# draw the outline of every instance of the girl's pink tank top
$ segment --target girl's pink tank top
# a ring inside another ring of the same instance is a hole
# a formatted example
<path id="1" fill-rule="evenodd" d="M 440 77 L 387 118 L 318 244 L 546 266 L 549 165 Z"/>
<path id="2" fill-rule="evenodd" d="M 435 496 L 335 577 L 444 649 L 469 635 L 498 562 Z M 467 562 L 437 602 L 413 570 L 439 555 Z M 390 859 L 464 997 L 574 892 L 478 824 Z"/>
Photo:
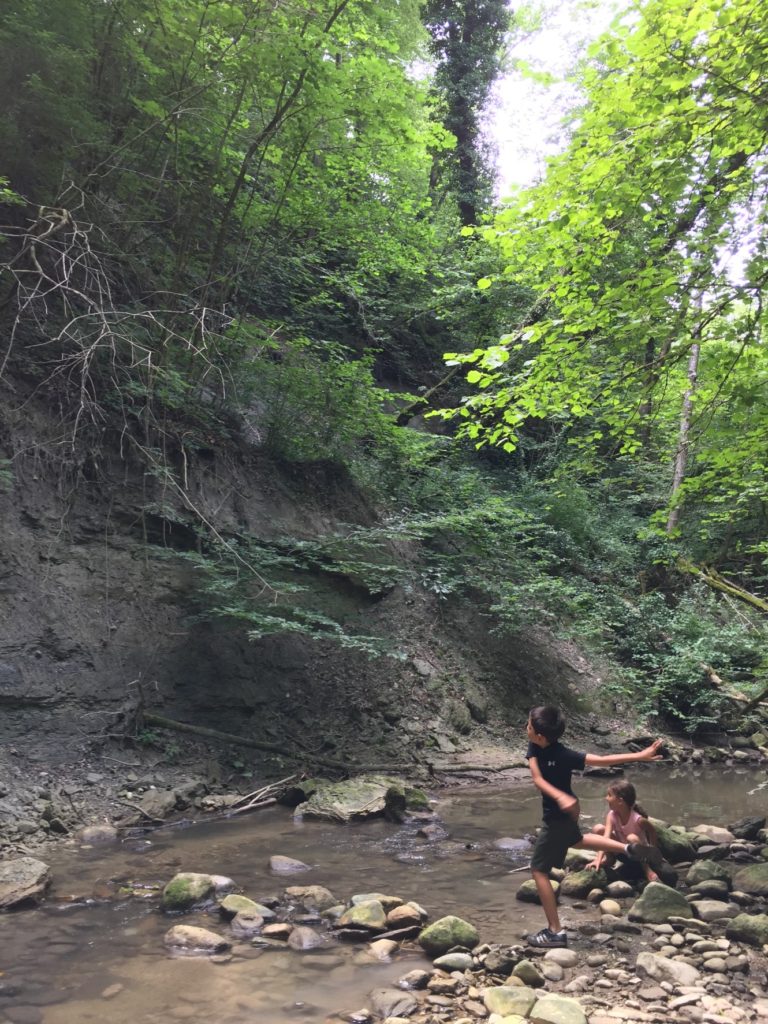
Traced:
<path id="1" fill-rule="evenodd" d="M 647 841 L 648 836 L 646 830 L 647 819 L 643 818 L 634 808 L 630 813 L 629 817 L 626 823 L 622 823 L 619 817 L 615 812 L 611 811 L 611 836 L 620 842 L 626 843 L 631 834 L 637 835 L 639 839 Z"/>

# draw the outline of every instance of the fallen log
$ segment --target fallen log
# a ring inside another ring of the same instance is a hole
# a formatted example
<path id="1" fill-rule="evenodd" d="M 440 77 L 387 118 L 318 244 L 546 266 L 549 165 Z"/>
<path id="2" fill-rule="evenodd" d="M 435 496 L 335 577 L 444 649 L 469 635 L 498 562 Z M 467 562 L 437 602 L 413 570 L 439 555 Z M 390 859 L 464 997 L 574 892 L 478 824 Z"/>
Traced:
<path id="1" fill-rule="evenodd" d="M 288 759 L 301 762 L 306 761 L 318 766 L 342 771 L 348 774 L 377 771 L 382 772 L 408 771 L 414 765 L 364 765 L 325 758 L 306 751 L 293 751 L 282 746 L 186 723 L 167 718 L 153 713 L 145 712 L 142 717 L 145 724 L 181 732 L 189 733 L 217 741 L 239 745 L 277 754 Z"/>

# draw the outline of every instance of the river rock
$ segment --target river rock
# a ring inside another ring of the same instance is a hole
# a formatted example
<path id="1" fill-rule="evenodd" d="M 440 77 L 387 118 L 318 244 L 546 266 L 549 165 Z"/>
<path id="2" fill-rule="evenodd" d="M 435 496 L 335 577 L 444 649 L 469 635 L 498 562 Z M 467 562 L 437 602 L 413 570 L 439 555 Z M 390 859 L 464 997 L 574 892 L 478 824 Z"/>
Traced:
<path id="1" fill-rule="evenodd" d="M 748 866 L 737 871 L 733 879 L 733 887 L 748 894 L 764 896 L 768 893 L 768 861 Z"/>
<path id="2" fill-rule="evenodd" d="M 529 1014 L 530 1024 L 587 1024 L 587 1018 L 581 1006 L 577 1000 L 556 994 L 550 993 L 538 1000 Z"/>
<path id="3" fill-rule="evenodd" d="M 285 891 L 287 896 L 290 900 L 298 900 L 308 910 L 314 910 L 320 912 L 327 910 L 336 905 L 338 901 L 334 895 L 325 887 L 318 885 L 309 885 L 307 886 L 288 886 Z"/>
<path id="4" fill-rule="evenodd" d="M 735 837 L 730 831 L 724 828 L 708 824 L 698 824 L 691 831 L 697 834 L 706 837 L 710 842 L 718 844 L 729 844 L 733 842 Z"/>
<path id="5" fill-rule="evenodd" d="M 237 894 L 229 894 L 219 902 L 219 909 L 222 915 L 226 918 L 232 918 L 239 913 L 249 913 L 256 914 L 262 917 L 272 918 L 275 916 L 273 912 L 245 896 Z M 262 909 L 268 912 L 265 914 L 261 913 Z"/>
<path id="6" fill-rule="evenodd" d="M 512 977 L 518 978 L 524 985 L 533 988 L 538 988 L 544 986 L 545 980 L 535 965 L 529 959 L 522 959 L 514 968 L 512 972 Z"/>
<path id="7" fill-rule="evenodd" d="M 411 904 L 404 904 L 389 911 L 386 916 L 386 923 L 389 928 L 403 928 L 421 924 L 422 918 L 418 908 Z"/>
<path id="8" fill-rule="evenodd" d="M 397 983 L 400 988 L 406 990 L 416 990 L 426 988 L 431 976 L 430 972 L 420 969 L 414 969 L 399 978 Z"/>
<path id="9" fill-rule="evenodd" d="M 739 914 L 727 923 L 725 934 L 727 938 L 746 943 L 750 945 L 760 947 L 768 942 L 768 914 Z"/>
<path id="10" fill-rule="evenodd" d="M 175 925 L 164 935 L 164 944 L 169 948 L 183 950 L 189 953 L 197 953 L 204 955 L 224 952 L 231 948 L 231 943 L 216 933 L 204 928 L 185 925 Z"/>
<path id="11" fill-rule="evenodd" d="M 579 961 L 579 956 L 576 951 L 566 948 L 552 948 L 547 951 L 544 956 L 544 960 L 553 962 L 565 968 L 570 968 L 576 966 Z"/>
<path id="12" fill-rule="evenodd" d="M 438 956 L 445 953 L 454 946 L 462 946 L 470 949 L 479 943 L 479 936 L 477 930 L 469 923 L 456 916 L 449 915 L 436 921 L 422 930 L 418 937 L 419 944 L 431 956 Z"/>
<path id="13" fill-rule="evenodd" d="M 605 890 L 605 894 L 614 899 L 620 899 L 633 897 L 635 893 L 634 887 L 624 880 L 617 880 L 609 883 Z"/>
<path id="14" fill-rule="evenodd" d="M 538 892 L 535 883 L 531 878 L 521 884 L 516 893 L 516 898 L 521 901 L 535 903 L 540 903 Z M 560 883 L 553 879 L 551 882 L 556 898 L 559 896 L 560 888 Z"/>
<path id="15" fill-rule="evenodd" d="M 418 1002 L 414 997 L 401 989 L 391 988 L 374 989 L 370 994 L 370 1006 L 374 1014 L 384 1018 L 396 1016 L 408 1017 L 418 1010 Z"/>
<path id="16" fill-rule="evenodd" d="M 338 926 L 364 929 L 370 931 L 383 931 L 386 927 L 387 921 L 383 906 L 378 900 L 368 900 L 352 905 L 338 920 Z"/>
<path id="17" fill-rule="evenodd" d="M 712 860 L 702 859 L 692 864 L 687 873 L 686 878 L 686 885 L 691 886 L 702 881 L 714 879 L 726 882 L 730 887 L 730 874 L 727 868 L 721 863 Z"/>
<path id="18" fill-rule="evenodd" d="M 672 864 L 694 860 L 696 856 L 696 847 L 692 838 L 683 833 L 676 832 L 664 823 L 656 819 L 649 819 L 656 829 L 658 845 L 664 858 Z"/>
<path id="19" fill-rule="evenodd" d="M 679 986 L 694 986 L 699 982 L 700 974 L 698 970 L 689 964 L 676 960 L 670 960 L 663 956 L 648 952 L 642 952 L 637 956 L 636 965 L 637 971 L 646 975 L 659 982 L 666 981 Z"/>
<path id="20" fill-rule="evenodd" d="M 34 900 L 44 892 L 50 880 L 50 867 L 43 862 L 32 857 L 22 857 L 0 862 L 0 908 L 10 907 L 28 900 Z"/>
<path id="21" fill-rule="evenodd" d="M 118 837 L 118 831 L 114 826 L 107 824 L 98 824 L 85 827 L 79 832 L 77 838 L 80 843 L 88 845 L 100 845 L 113 843 L 117 841 Z"/>
<path id="22" fill-rule="evenodd" d="M 296 859 L 281 855 L 274 855 L 270 857 L 269 866 L 271 871 L 276 874 L 287 874 L 300 873 L 306 871 L 311 870 L 310 866 Z"/>
<path id="23" fill-rule="evenodd" d="M 369 952 L 377 959 L 384 961 L 389 960 L 394 952 L 398 949 L 398 943 L 392 940 L 384 939 L 379 939 L 370 943 L 368 947 Z"/>
<path id="24" fill-rule="evenodd" d="M 359 778 L 333 783 L 321 783 L 309 799 L 296 807 L 295 815 L 346 822 L 368 818 L 384 814 L 399 820 L 405 810 L 406 802 L 403 784 L 399 780 L 384 776 L 364 776 Z"/>
<path id="25" fill-rule="evenodd" d="M 693 912 L 690 905 L 683 894 L 659 882 L 653 882 L 648 884 L 642 894 L 629 910 L 629 915 L 630 920 L 657 924 L 665 922 L 672 916 L 677 916 L 683 918 L 693 918 Z"/>
<path id="26" fill-rule="evenodd" d="M 620 917 L 622 912 L 622 907 L 617 901 L 610 899 L 604 899 L 599 904 L 599 909 L 602 915 L 609 915 L 613 917 Z"/>
<path id="27" fill-rule="evenodd" d="M 729 830 L 737 839 L 748 840 L 756 840 L 761 829 L 763 829 L 766 823 L 766 817 L 760 817 L 748 816 L 728 826 Z"/>
<path id="28" fill-rule="evenodd" d="M 691 891 L 705 898 L 727 900 L 729 892 L 729 883 L 720 879 L 706 879 L 691 886 Z"/>
<path id="29" fill-rule="evenodd" d="M 738 908 L 735 906 L 726 902 L 710 899 L 704 899 L 695 902 L 693 905 L 697 916 L 702 921 L 709 922 L 725 918 L 732 918 L 738 914 Z"/>
<path id="30" fill-rule="evenodd" d="M 561 893 L 572 898 L 583 898 L 594 888 L 604 888 L 608 883 L 607 877 L 602 868 L 598 870 L 587 870 L 573 871 L 566 875 L 561 884 Z"/>
<path id="31" fill-rule="evenodd" d="M 523 854 L 530 854 L 531 850 L 531 843 L 526 839 L 507 837 L 502 837 L 495 840 L 493 844 L 497 849 L 510 852 L 517 852 Z"/>
<path id="32" fill-rule="evenodd" d="M 264 919 L 258 914 L 248 910 L 238 912 L 232 919 L 230 925 L 233 935 L 238 938 L 244 939 L 248 939 L 252 938 L 261 932 L 264 924 Z"/>
<path id="33" fill-rule="evenodd" d="M 214 893 L 215 889 L 212 877 L 206 874 L 189 872 L 184 872 L 176 874 L 163 890 L 161 900 L 161 908 L 166 911 L 184 911 L 206 902 Z"/>
<path id="34" fill-rule="evenodd" d="M 304 925 L 293 928 L 287 940 L 288 946 L 292 949 L 302 951 L 317 948 L 325 944 L 325 939 L 316 931 L 310 927 Z"/>
<path id="35" fill-rule="evenodd" d="M 140 798 L 138 805 L 148 818 L 158 820 L 166 819 L 176 808 L 178 796 L 175 790 L 165 790 L 149 789 Z"/>
<path id="36" fill-rule="evenodd" d="M 516 1014 L 526 1018 L 538 999 L 536 993 L 532 988 L 522 987 L 514 987 L 505 985 L 491 988 L 487 988 L 482 991 L 482 998 L 485 1006 L 489 1013 L 496 1014 L 505 1017 Z"/>
<path id="37" fill-rule="evenodd" d="M 373 901 L 378 901 L 387 913 L 404 904 L 400 897 L 376 892 L 356 894 L 351 897 L 350 903 L 353 905 Z M 412 903 L 408 904 L 413 908 L 419 910 L 418 904 Z"/>
<path id="38" fill-rule="evenodd" d="M 434 966 L 444 971 L 449 972 L 456 970 L 460 971 L 471 970 L 473 966 L 473 960 L 470 954 L 456 951 L 436 958 L 433 962 Z"/>

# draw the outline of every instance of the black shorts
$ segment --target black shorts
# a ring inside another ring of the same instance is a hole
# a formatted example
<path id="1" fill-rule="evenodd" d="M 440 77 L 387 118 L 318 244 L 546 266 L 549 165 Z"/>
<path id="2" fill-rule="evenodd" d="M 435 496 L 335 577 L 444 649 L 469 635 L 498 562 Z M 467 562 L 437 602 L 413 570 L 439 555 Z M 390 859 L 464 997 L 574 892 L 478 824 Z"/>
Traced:
<path id="1" fill-rule="evenodd" d="M 562 867 L 568 849 L 581 841 L 583 837 L 577 821 L 567 816 L 544 822 L 536 841 L 531 860 L 531 869 L 547 873 L 554 867 Z"/>

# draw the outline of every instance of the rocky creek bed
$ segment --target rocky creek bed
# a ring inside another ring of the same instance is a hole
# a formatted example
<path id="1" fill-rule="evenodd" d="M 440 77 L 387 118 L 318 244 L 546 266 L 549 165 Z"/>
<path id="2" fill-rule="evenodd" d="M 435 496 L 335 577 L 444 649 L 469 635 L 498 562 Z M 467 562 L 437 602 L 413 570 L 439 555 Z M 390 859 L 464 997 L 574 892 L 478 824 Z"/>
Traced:
<path id="1" fill-rule="evenodd" d="M 334 1024 L 375 1022 L 425 1024 L 522 1024 L 617 1024 L 621 1021 L 737 1024 L 768 1019 L 768 912 L 768 835 L 763 817 L 755 816 L 722 827 L 704 823 L 688 830 L 656 820 L 661 849 L 680 877 L 678 890 L 654 882 L 640 894 L 630 884 L 584 869 L 584 854 L 572 850 L 564 872 L 556 872 L 564 918 L 571 935 L 570 949 L 535 951 L 521 943 L 500 943 L 487 923 L 479 930 L 470 918 L 441 913 L 426 891 L 382 892 L 371 874 L 371 891 L 356 893 L 300 881 L 310 865 L 276 852 L 269 860 L 270 890 L 239 886 L 235 877 L 183 871 L 159 884 L 153 876 L 103 881 L 74 897 L 75 902 L 137 902 L 143 913 L 163 917 L 162 935 L 139 947 L 144 957 L 170 958 L 180 965 L 199 957 L 226 972 L 251 959 L 289 955 L 297 973 L 311 968 L 319 978 L 351 963 L 362 973 L 375 964 L 392 965 L 392 983 L 372 986 L 358 1006 L 340 1005 L 326 1018 Z M 0 863 L 0 905 L 20 907 L 13 919 L 24 930 L 24 907 L 37 900 L 45 906 L 50 870 L 37 856 L 11 856 Z M 46 1024 L 49 1010 L 28 997 L 30 992 L 0 979 L 0 1014 L 16 1024 Z M 505 924 L 534 896 L 524 873 L 506 875 L 509 897 Z M 115 828 L 103 824 L 78 833 L 68 841 L 96 849 L 120 845 Z M 447 831 L 435 815 L 424 809 L 410 813 L 427 844 Z M 182 992 L 167 1019 L 210 1020 L 210 1012 L 184 1001 Z M 284 1005 L 279 1019 L 291 1022 L 313 1018 L 313 1005 L 300 1000 Z M 99 998 L 110 1002 L 109 1018 L 120 1021 L 121 984 L 105 985 Z M 526 840 L 515 836 L 498 838 L 495 846 L 521 853 Z M 174 967 L 168 967 L 167 982 L 173 988 Z M 312 876 L 322 875 L 322 857 Z M 229 1015 L 219 1020 L 250 1020 Z"/>

